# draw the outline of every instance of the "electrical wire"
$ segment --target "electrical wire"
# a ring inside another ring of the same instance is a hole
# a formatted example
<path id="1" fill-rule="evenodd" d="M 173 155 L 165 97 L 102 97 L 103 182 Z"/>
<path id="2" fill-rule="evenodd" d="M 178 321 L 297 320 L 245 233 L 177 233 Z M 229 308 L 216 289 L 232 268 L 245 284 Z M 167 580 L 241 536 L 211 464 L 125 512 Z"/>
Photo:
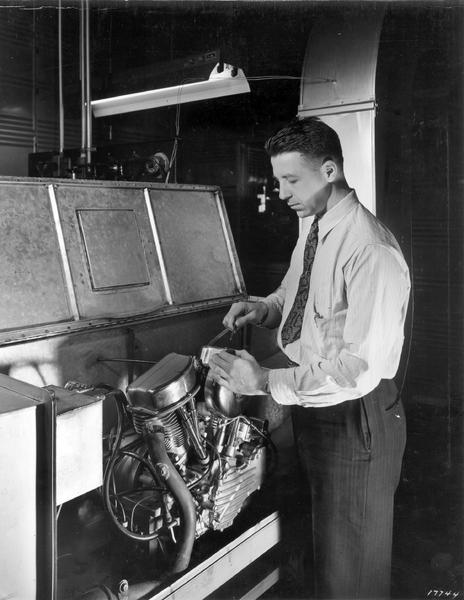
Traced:
<path id="1" fill-rule="evenodd" d="M 119 501 L 119 498 L 117 494 L 115 481 L 113 477 L 112 481 L 113 493 L 112 499 L 113 497 L 114 501 L 115 509 L 119 508 L 122 513 L 123 521 L 125 524 L 127 521 L 127 517 L 123 503 Z M 109 511 L 111 516 L 112 515 L 112 511 Z"/>
<path id="2" fill-rule="evenodd" d="M 150 473 L 154 480 L 157 481 L 157 475 L 153 467 L 149 461 L 144 457 L 137 454 L 137 453 L 126 450 L 121 450 L 119 453 L 121 457 L 126 456 L 133 458 L 138 461 L 145 466 Z"/>
<path id="3" fill-rule="evenodd" d="M 142 497 L 141 499 L 136 502 L 135 503 L 132 509 L 131 513 L 130 522 L 130 526 L 132 530 L 134 523 L 134 521 L 135 511 L 138 506 L 140 506 L 144 507 L 143 503 L 143 502 L 148 499 L 146 497 Z M 145 506 L 145 508 L 148 508 L 148 510 L 152 510 L 150 509 L 152 508 Z"/>
<path id="4" fill-rule="evenodd" d="M 109 466 L 112 460 L 116 455 L 119 450 L 122 441 L 123 433 L 123 429 L 124 413 L 122 405 L 120 405 L 120 394 L 123 393 L 118 391 L 115 395 L 117 411 L 117 422 L 116 431 L 113 443 L 111 448 L 110 446 L 110 460 L 106 463 L 103 476 L 103 480 L 105 480 Z"/>
<path id="5" fill-rule="evenodd" d="M 210 456 L 207 468 L 201 475 L 199 478 L 190 484 L 187 485 L 188 489 L 191 490 L 195 488 L 200 483 L 204 480 L 211 471 L 212 470 L 213 462 L 212 458 Z"/>
<path id="6" fill-rule="evenodd" d="M 268 443 L 272 451 L 274 459 L 274 464 L 269 467 L 269 471 L 271 472 L 275 471 L 278 465 L 279 459 L 279 455 L 278 450 L 271 437 L 267 434 L 260 430 L 253 424 L 251 420 L 246 417 L 243 417 L 250 426 L 253 429 L 264 439 L 266 443 Z"/>
<path id="7" fill-rule="evenodd" d="M 222 465 L 222 459 L 220 454 L 216 447 L 209 440 L 205 439 L 206 444 L 209 445 L 215 454 L 218 461 L 219 475 L 221 479 L 223 474 Z"/>
<path id="8" fill-rule="evenodd" d="M 169 182 L 171 171 L 175 163 L 177 156 L 178 146 L 178 142 L 180 138 L 180 119 L 181 105 L 182 87 L 184 84 L 196 82 L 205 80 L 202 78 L 188 78 L 183 80 L 182 80 L 177 93 L 176 113 L 175 122 L 175 134 L 173 147 L 166 176 L 165 183 Z"/>

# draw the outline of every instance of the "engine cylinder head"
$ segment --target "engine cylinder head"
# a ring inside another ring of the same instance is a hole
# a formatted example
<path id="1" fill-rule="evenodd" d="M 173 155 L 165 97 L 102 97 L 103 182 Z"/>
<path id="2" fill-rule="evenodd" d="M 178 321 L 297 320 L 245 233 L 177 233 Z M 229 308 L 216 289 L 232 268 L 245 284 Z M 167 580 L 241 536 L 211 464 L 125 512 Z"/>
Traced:
<path id="1" fill-rule="evenodd" d="M 186 447 L 186 434 L 178 416 L 175 411 L 163 416 L 158 415 L 159 420 L 161 421 L 164 428 L 164 437 L 166 450 L 169 455 L 177 457 L 173 460 L 178 464 L 185 457 L 187 452 Z M 143 435 L 144 431 L 144 423 L 151 417 L 135 412 L 132 414 L 134 429 L 138 434 Z"/>
<path id="2" fill-rule="evenodd" d="M 195 369 L 195 363 L 193 357 L 170 353 L 130 384 L 127 389 L 127 395 L 132 406 L 145 408 L 157 412 L 172 408 L 187 401 L 197 384 L 197 373 Z"/>

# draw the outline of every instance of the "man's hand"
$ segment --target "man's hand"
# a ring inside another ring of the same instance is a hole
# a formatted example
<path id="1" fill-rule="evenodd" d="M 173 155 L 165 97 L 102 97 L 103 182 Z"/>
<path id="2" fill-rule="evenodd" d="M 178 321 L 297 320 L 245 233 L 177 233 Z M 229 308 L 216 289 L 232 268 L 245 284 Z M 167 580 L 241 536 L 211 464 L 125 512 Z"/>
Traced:
<path id="1" fill-rule="evenodd" d="M 268 376 L 268 370 L 260 366 L 257 362 L 254 357 L 244 350 L 236 350 L 234 355 L 224 351 L 216 354 L 212 356 L 209 362 L 213 379 L 219 384 L 229 389 L 235 393 L 245 395 L 260 395 L 264 394 Z"/>
<path id="2" fill-rule="evenodd" d="M 237 302 L 232 305 L 229 311 L 223 320 L 223 325 L 229 330 L 234 331 L 243 327 L 247 324 L 262 324 L 266 318 L 269 308 L 264 302 L 245 302 Z"/>

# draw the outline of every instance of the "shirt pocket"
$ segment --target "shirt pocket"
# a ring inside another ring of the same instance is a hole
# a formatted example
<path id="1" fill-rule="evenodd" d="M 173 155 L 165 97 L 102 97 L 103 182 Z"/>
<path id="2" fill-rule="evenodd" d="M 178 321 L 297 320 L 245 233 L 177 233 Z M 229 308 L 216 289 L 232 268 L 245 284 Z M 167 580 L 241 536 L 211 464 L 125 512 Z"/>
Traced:
<path id="1" fill-rule="evenodd" d="M 332 315 L 332 299 L 329 287 L 328 285 L 323 285 L 318 288 L 314 294 L 313 307 L 315 318 L 320 319 L 329 319 Z"/>
<path id="2" fill-rule="evenodd" d="M 321 358 L 328 359 L 329 347 L 327 343 L 330 336 L 329 333 L 331 328 L 329 311 L 327 306 L 323 308 L 320 303 L 316 303 L 316 298 L 313 303 L 312 320 L 313 318 L 314 341 L 316 344 L 316 349 Z"/>
<path id="3" fill-rule="evenodd" d="M 323 358 L 328 359 L 334 359 L 344 346 L 343 334 L 346 317 L 346 310 L 338 311 L 333 311 L 332 307 L 325 305 L 324 308 L 319 308 L 314 302 L 314 322 L 320 353 Z"/>

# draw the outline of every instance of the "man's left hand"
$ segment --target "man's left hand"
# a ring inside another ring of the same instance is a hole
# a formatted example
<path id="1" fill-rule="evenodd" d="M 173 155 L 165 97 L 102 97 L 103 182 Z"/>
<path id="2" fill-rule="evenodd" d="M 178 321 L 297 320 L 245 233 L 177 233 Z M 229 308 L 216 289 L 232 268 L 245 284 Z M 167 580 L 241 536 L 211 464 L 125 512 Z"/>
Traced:
<path id="1" fill-rule="evenodd" d="M 243 395 L 262 395 L 266 386 L 268 374 L 266 369 L 260 366 L 252 355 L 245 350 L 236 350 L 234 355 L 224 351 L 214 355 L 209 362 L 213 379 L 217 382 L 235 393 Z"/>

